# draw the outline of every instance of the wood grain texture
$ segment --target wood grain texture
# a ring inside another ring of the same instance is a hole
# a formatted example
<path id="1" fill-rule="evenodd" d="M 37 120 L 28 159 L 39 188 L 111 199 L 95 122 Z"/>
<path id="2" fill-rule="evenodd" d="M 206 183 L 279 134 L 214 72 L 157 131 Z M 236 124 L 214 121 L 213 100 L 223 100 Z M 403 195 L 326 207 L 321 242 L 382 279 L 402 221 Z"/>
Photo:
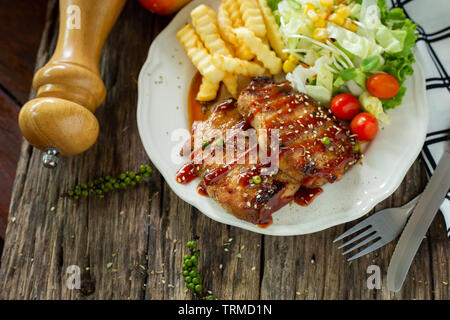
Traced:
<path id="1" fill-rule="evenodd" d="M 0 89 L 0 160 L 0 214 L 0 238 L 4 238 L 6 230 L 8 211 L 11 193 L 7 191 L 12 189 L 16 170 L 17 160 L 19 157 L 20 147 L 22 140 L 20 131 L 17 125 L 18 111 L 18 107 L 12 99 Z"/>
<path id="2" fill-rule="evenodd" d="M 0 40 L 0 77 L 0 87 L 4 88 L 19 106 L 27 101 L 31 84 L 35 63 L 37 49 L 38 49 L 45 20 L 46 8 L 47 0 L 25 0 L 12 2 L 7 0 L 0 0 Z"/>
<path id="3" fill-rule="evenodd" d="M 158 17 L 141 9 L 136 1 L 128 1 L 124 10 L 106 43 L 101 62 L 101 73 L 108 91 L 106 101 L 96 112 L 101 125 L 99 140 L 91 149 L 81 155 L 65 159 L 56 170 L 50 171 L 41 166 L 41 153 L 24 142 L 15 183 L 6 238 L 0 272 L 0 299 L 192 299 L 186 291 L 180 270 L 186 242 L 198 236 L 201 251 L 200 270 L 204 278 L 204 286 L 223 299 L 449 299 L 448 285 L 449 249 L 441 216 L 436 218 L 414 261 L 403 290 L 395 294 L 387 292 L 385 276 L 394 243 L 352 263 L 346 262 L 332 240 L 357 221 L 305 236 L 285 237 L 264 236 L 214 222 L 178 198 L 156 171 L 149 181 L 126 191 L 112 192 L 102 199 L 89 198 L 74 203 L 59 196 L 73 184 L 93 178 L 100 174 L 112 174 L 135 169 L 141 164 L 149 161 L 142 147 L 136 128 L 137 76 L 146 56 L 151 41 L 171 18 Z M 422 190 L 426 182 L 422 161 L 418 160 L 409 171 L 405 180 L 394 195 L 377 206 L 375 210 L 404 203 Z M 37 64 L 41 66 L 50 56 L 56 41 L 56 3 L 50 1 L 48 22 Z M 82 271 L 82 290 L 68 290 L 65 285 L 67 277 L 65 270 L 70 265 L 79 265 Z M 368 290 L 366 283 L 368 266 L 374 264 L 380 266 L 384 284 L 381 290 Z"/>

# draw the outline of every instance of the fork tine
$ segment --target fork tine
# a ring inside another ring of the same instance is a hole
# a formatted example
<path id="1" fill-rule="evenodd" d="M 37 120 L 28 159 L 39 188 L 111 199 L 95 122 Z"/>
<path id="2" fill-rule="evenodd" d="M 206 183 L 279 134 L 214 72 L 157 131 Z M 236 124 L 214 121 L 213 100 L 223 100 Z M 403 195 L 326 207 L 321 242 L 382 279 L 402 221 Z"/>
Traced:
<path id="1" fill-rule="evenodd" d="M 340 249 L 349 245 L 358 240 L 375 232 L 376 232 L 372 227 L 363 232 L 351 239 L 346 242 L 338 247 L 338 249 Z"/>
<path id="2" fill-rule="evenodd" d="M 370 225 L 371 221 L 367 221 L 370 219 L 366 219 L 351 228 L 344 233 L 333 241 L 333 243 L 337 242 L 337 241 L 341 240 L 346 237 Z"/>
<path id="3" fill-rule="evenodd" d="M 367 254 L 383 246 L 388 243 L 382 239 L 379 240 L 368 247 L 360 252 L 356 254 L 347 260 L 347 261 L 351 261 Z"/>
<path id="4" fill-rule="evenodd" d="M 351 248 L 342 253 L 345 255 L 350 252 L 372 241 L 379 237 L 378 233 L 376 233 L 365 239 Z"/>

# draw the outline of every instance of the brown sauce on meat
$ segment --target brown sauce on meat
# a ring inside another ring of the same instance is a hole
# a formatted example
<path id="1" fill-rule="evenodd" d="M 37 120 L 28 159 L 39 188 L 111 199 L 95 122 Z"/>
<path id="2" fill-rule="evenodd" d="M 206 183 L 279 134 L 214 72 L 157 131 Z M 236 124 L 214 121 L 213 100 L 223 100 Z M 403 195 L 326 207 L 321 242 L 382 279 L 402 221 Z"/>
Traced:
<path id="1" fill-rule="evenodd" d="M 312 188 L 300 187 L 294 196 L 294 202 L 302 206 L 307 206 L 319 195 L 323 192 L 323 188 Z"/>
<path id="2" fill-rule="evenodd" d="M 197 177 L 197 171 L 196 167 L 193 163 L 189 162 L 188 162 L 179 169 L 176 175 L 176 180 L 178 183 L 185 184 L 189 183 Z"/>
<path id="3" fill-rule="evenodd" d="M 197 193 L 203 196 L 208 196 L 208 194 L 205 187 L 204 186 L 201 182 L 200 182 L 197 187 Z"/>
<path id="4" fill-rule="evenodd" d="M 315 105 L 314 101 L 306 95 L 294 92 L 289 84 L 285 82 L 259 88 L 251 87 L 247 91 L 256 96 L 250 108 L 251 112 L 247 116 L 247 121 L 252 121 L 257 113 L 274 113 L 271 117 L 265 120 L 262 127 L 268 129 L 268 137 L 271 130 L 279 130 L 280 138 L 280 157 L 298 152 L 295 157 L 296 161 L 293 165 L 295 169 L 304 171 L 307 175 L 307 180 L 318 178 L 324 178 L 331 183 L 337 179 L 336 173 L 340 171 L 350 163 L 359 159 L 360 154 L 353 151 L 353 146 L 345 142 L 349 133 L 343 126 L 330 126 L 325 130 L 321 130 L 330 119 L 337 121 L 328 109 Z M 320 153 L 325 153 L 334 150 L 335 157 L 326 168 L 316 169 L 313 155 Z M 302 105 L 312 107 L 307 113 L 294 119 L 285 116 L 292 112 L 296 111 L 297 107 Z M 307 132 L 311 133 L 312 138 L 296 140 L 299 135 Z M 325 145 L 322 141 L 326 136 L 329 140 L 329 144 Z"/>
<path id="5" fill-rule="evenodd" d="M 202 110 L 204 105 L 198 101 L 196 99 L 202 80 L 202 76 L 198 71 L 194 76 L 191 82 L 188 94 L 187 109 L 188 115 L 189 127 L 191 127 L 194 121 L 200 121 L 205 120 L 205 116 Z"/>

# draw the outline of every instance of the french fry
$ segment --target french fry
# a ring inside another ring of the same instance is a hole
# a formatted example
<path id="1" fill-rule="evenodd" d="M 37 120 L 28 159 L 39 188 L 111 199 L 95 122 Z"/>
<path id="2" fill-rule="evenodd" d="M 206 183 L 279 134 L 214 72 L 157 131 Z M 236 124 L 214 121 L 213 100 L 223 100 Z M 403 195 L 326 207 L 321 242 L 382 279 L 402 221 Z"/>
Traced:
<path id="1" fill-rule="evenodd" d="M 235 0 L 222 0 L 222 4 L 224 8 L 228 13 L 229 19 L 230 17 L 232 27 L 235 28 L 245 26 L 240 12 L 240 6 L 239 1 Z M 243 41 L 236 40 L 236 42 L 231 42 L 235 47 L 235 55 L 239 58 L 245 60 L 252 60 L 255 56 L 251 51 L 246 45 L 241 42 Z"/>
<path id="2" fill-rule="evenodd" d="M 214 65 L 221 68 L 225 71 L 230 73 L 239 74 L 252 77 L 261 76 L 264 74 L 265 68 L 257 63 L 227 56 L 220 55 L 215 53 L 212 57 L 212 61 Z"/>
<path id="3" fill-rule="evenodd" d="M 215 53 L 232 57 L 231 53 L 220 36 L 216 15 L 213 9 L 204 5 L 200 5 L 191 11 L 192 22 L 198 34 L 206 47 L 211 54 Z M 232 74 L 226 73 L 223 80 L 224 83 L 229 92 L 235 97 L 237 96 L 237 76 Z M 212 90 L 206 92 L 204 96 L 212 96 Z M 205 86 L 205 88 L 211 89 L 213 86 Z M 202 90 L 202 85 L 200 88 L 200 93 Z"/>
<path id="4" fill-rule="evenodd" d="M 284 42 L 278 26 L 270 8 L 268 5 L 266 0 L 258 0 L 264 19 L 266 27 L 267 33 L 267 37 L 271 46 L 276 53 L 283 61 L 287 60 L 289 56 L 287 52 L 283 52 Z"/>
<path id="5" fill-rule="evenodd" d="M 220 82 L 217 82 L 211 81 L 207 78 L 206 77 L 202 77 L 202 82 L 200 86 L 199 91 L 196 98 L 199 101 L 209 101 L 215 99 L 217 95 L 218 89 L 219 91 Z"/>
<path id="6" fill-rule="evenodd" d="M 224 5 L 223 1 L 219 6 L 218 11 L 217 17 L 219 28 L 219 30 L 221 35 L 226 41 L 235 46 L 238 46 L 238 42 L 236 36 L 233 31 L 233 26 L 228 12 Z"/>
<path id="7" fill-rule="evenodd" d="M 227 11 L 231 20 L 233 28 L 244 26 L 240 11 L 240 7 L 238 1 L 236 0 L 222 0 L 222 3 Z"/>
<path id="8" fill-rule="evenodd" d="M 237 98 L 238 94 L 238 78 L 237 74 L 230 73 L 226 73 L 224 78 L 223 81 L 223 82 L 225 85 L 230 94 L 235 98 Z"/>
<path id="9" fill-rule="evenodd" d="M 219 32 L 215 13 L 213 9 L 202 4 L 197 7 L 193 10 L 191 12 L 192 23 L 197 33 L 210 53 L 216 53 L 224 55 L 231 55 L 231 54 L 222 38 L 221 37 Z"/>
<path id="10" fill-rule="evenodd" d="M 244 22 L 244 26 L 253 32 L 257 36 L 264 39 L 266 35 L 266 26 L 259 6 L 257 0 L 238 0 L 239 4 L 239 8 Z"/>
<path id="11" fill-rule="evenodd" d="M 279 74 L 282 69 L 282 60 L 276 56 L 275 52 L 271 51 L 268 45 L 266 44 L 259 38 L 250 30 L 244 27 L 240 27 L 235 29 L 234 30 L 238 38 L 246 44 L 256 56 L 256 57 L 269 71 L 273 75 Z"/>
<path id="12" fill-rule="evenodd" d="M 226 73 L 212 63 L 212 57 L 204 47 L 199 37 L 194 30 L 191 25 L 188 24 L 177 32 L 177 37 L 182 44 L 186 50 L 189 57 L 194 65 L 202 75 L 204 77 L 208 78 L 209 81 L 218 83 L 223 80 Z"/>

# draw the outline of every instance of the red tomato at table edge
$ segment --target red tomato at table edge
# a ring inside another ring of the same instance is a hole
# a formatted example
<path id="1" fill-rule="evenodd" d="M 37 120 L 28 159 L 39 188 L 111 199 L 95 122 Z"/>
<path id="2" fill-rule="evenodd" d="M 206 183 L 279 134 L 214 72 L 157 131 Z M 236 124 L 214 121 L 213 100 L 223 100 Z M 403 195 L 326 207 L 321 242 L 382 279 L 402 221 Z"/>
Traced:
<path id="1" fill-rule="evenodd" d="M 378 129 L 378 122 L 376 118 L 372 115 L 366 112 L 362 112 L 355 116 L 352 120 L 350 124 L 350 129 L 353 135 L 354 133 L 357 139 L 362 141 L 366 141 L 371 140 L 376 136 Z"/>
<path id="2" fill-rule="evenodd" d="M 400 86 L 396 78 L 389 74 L 385 73 L 380 73 L 370 76 L 366 82 L 366 86 L 368 91 L 374 96 L 378 98 L 384 99 L 388 99 L 393 97 L 399 92 Z"/>
<path id="3" fill-rule="evenodd" d="M 175 12 L 191 0 L 139 0 L 139 1 L 143 7 L 152 12 L 162 15 L 169 15 Z"/>
<path id="4" fill-rule="evenodd" d="M 349 93 L 342 93 L 335 96 L 332 100 L 330 104 L 331 110 L 336 117 L 342 120 L 350 120 L 360 112 L 360 105 L 358 99 L 353 95 Z"/>

